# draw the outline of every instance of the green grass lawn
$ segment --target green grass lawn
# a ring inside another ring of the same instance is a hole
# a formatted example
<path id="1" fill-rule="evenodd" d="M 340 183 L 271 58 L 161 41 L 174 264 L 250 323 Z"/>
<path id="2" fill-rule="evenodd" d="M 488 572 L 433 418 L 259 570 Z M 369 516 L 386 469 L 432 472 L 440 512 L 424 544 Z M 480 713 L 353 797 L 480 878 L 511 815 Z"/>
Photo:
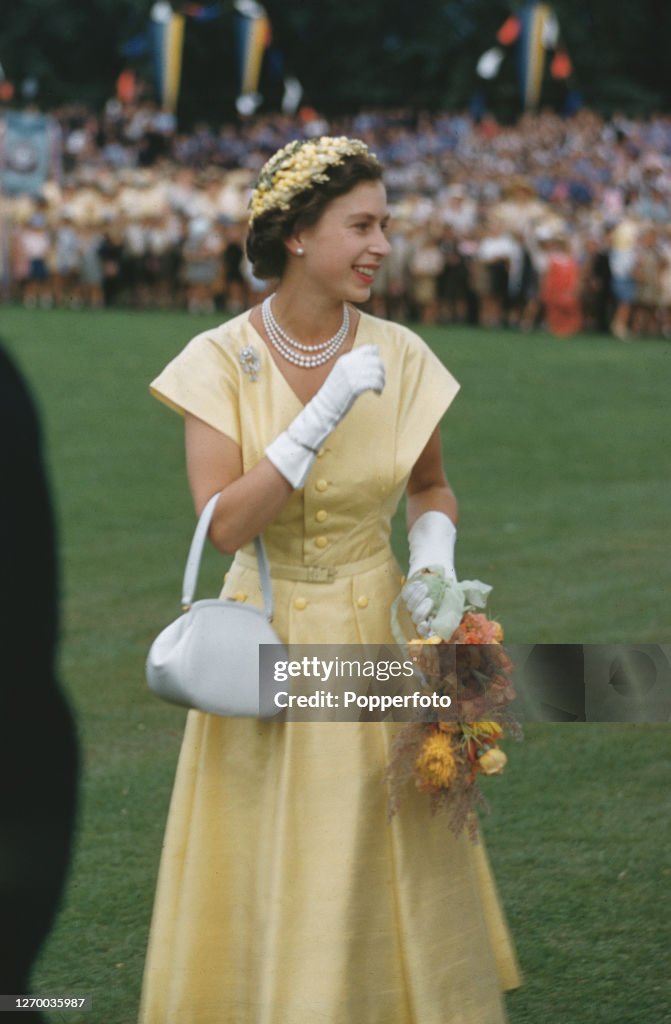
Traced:
<path id="1" fill-rule="evenodd" d="M 179 314 L 2 310 L 1 335 L 29 379 L 41 411 L 60 531 L 64 619 L 60 673 L 77 714 L 85 758 L 78 844 L 63 910 L 34 974 L 35 993 L 87 992 L 93 995 L 95 1024 L 131 1024 L 135 1019 L 156 869 L 184 715 L 151 697 L 144 683 L 143 661 L 154 633 L 177 614 L 181 574 L 194 518 L 185 482 L 180 421 L 147 395 L 147 382 L 209 319 Z M 624 345 L 607 338 L 586 336 L 559 342 L 545 335 L 432 328 L 423 333 L 463 386 L 445 422 L 445 462 L 461 507 L 458 570 L 494 584 L 493 609 L 512 643 L 669 643 L 669 523 L 671 501 L 669 388 L 671 344 L 651 340 Z M 525 972 L 526 986 L 508 999 L 511 1024 L 663 1024 L 671 1018 L 668 964 L 671 872 L 669 728 L 661 726 L 529 725 L 525 744 L 509 747 L 510 767 L 503 779 L 486 780 L 492 813 L 485 823 L 492 859 Z M 211 552 L 202 573 L 201 594 L 215 593 L 225 564 Z M 404 557 L 401 519 L 394 530 L 397 552 Z"/>

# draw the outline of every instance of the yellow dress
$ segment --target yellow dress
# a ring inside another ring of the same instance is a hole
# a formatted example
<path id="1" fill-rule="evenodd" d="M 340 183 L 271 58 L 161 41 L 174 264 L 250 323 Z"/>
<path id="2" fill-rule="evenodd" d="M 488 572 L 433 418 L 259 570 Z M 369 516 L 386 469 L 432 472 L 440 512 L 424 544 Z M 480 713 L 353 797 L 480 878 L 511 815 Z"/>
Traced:
<path id="1" fill-rule="evenodd" d="M 383 723 L 275 723 L 220 718 L 193 711 L 188 716 L 166 830 L 143 987 L 140 1024 L 503 1024 L 501 990 L 519 985 L 516 961 L 483 847 L 452 835 L 444 815 L 430 816 L 427 798 L 411 790 L 391 824 L 387 820 L 383 773 L 395 725 Z M 292 643 L 391 643 L 389 608 L 400 587 L 400 571 L 389 550 L 390 521 L 416 460 L 459 386 L 417 335 L 402 327 L 362 314 L 354 344 L 378 343 L 388 378 L 382 395 L 364 394 L 326 442 L 307 479 L 264 535 L 273 577 L 276 632 Z M 152 384 L 152 393 L 178 411 L 193 413 L 241 444 L 245 471 L 253 466 L 302 407 L 245 314 L 195 338 Z M 223 595 L 262 604 L 252 546 L 237 555 L 224 587 Z M 260 363 L 256 380 L 245 370 L 240 352 L 251 346 Z"/>

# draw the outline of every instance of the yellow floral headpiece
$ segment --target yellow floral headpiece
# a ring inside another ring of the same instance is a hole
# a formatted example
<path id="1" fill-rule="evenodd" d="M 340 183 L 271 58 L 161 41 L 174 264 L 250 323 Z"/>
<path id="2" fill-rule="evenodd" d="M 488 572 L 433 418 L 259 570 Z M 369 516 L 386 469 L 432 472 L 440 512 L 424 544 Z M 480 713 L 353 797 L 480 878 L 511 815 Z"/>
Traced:
<path id="1" fill-rule="evenodd" d="M 342 136 L 338 137 L 323 136 L 318 139 L 293 141 L 274 154 L 262 168 L 251 196 L 249 206 L 249 223 L 262 214 L 273 209 L 287 209 L 295 196 L 315 185 L 329 181 L 328 168 L 343 164 L 346 156 L 365 155 L 375 158 L 363 141 Z"/>

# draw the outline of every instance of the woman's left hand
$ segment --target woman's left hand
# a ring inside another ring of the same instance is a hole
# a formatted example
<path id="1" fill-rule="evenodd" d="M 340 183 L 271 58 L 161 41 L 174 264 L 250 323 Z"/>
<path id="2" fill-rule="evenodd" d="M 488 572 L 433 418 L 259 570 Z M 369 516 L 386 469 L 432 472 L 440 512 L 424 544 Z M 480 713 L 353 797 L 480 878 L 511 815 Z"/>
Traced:
<path id="1" fill-rule="evenodd" d="M 447 578 L 441 566 L 431 566 L 413 575 L 405 585 L 401 593 L 420 637 L 438 636 L 445 641 L 449 641 L 460 623 L 466 609 L 484 609 L 492 587 L 478 580 L 467 580 L 458 582 L 456 578 Z"/>
<path id="2" fill-rule="evenodd" d="M 408 580 L 402 592 L 403 599 L 420 636 L 431 635 L 431 620 L 436 614 L 443 600 L 447 583 L 456 583 L 456 573 L 454 567 L 454 547 L 456 540 L 456 529 L 450 518 L 443 512 L 432 510 L 420 515 L 409 532 L 410 560 Z"/>

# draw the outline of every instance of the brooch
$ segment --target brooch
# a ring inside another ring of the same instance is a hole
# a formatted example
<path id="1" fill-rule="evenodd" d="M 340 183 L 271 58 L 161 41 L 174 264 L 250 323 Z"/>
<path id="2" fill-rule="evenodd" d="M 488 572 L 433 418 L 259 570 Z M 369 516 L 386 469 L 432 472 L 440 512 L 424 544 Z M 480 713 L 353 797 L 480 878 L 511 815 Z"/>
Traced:
<path id="1" fill-rule="evenodd" d="M 256 350 L 253 346 L 249 345 L 242 349 L 239 355 L 239 360 L 244 373 L 248 375 L 253 382 L 257 380 L 260 367 L 260 360 Z"/>

